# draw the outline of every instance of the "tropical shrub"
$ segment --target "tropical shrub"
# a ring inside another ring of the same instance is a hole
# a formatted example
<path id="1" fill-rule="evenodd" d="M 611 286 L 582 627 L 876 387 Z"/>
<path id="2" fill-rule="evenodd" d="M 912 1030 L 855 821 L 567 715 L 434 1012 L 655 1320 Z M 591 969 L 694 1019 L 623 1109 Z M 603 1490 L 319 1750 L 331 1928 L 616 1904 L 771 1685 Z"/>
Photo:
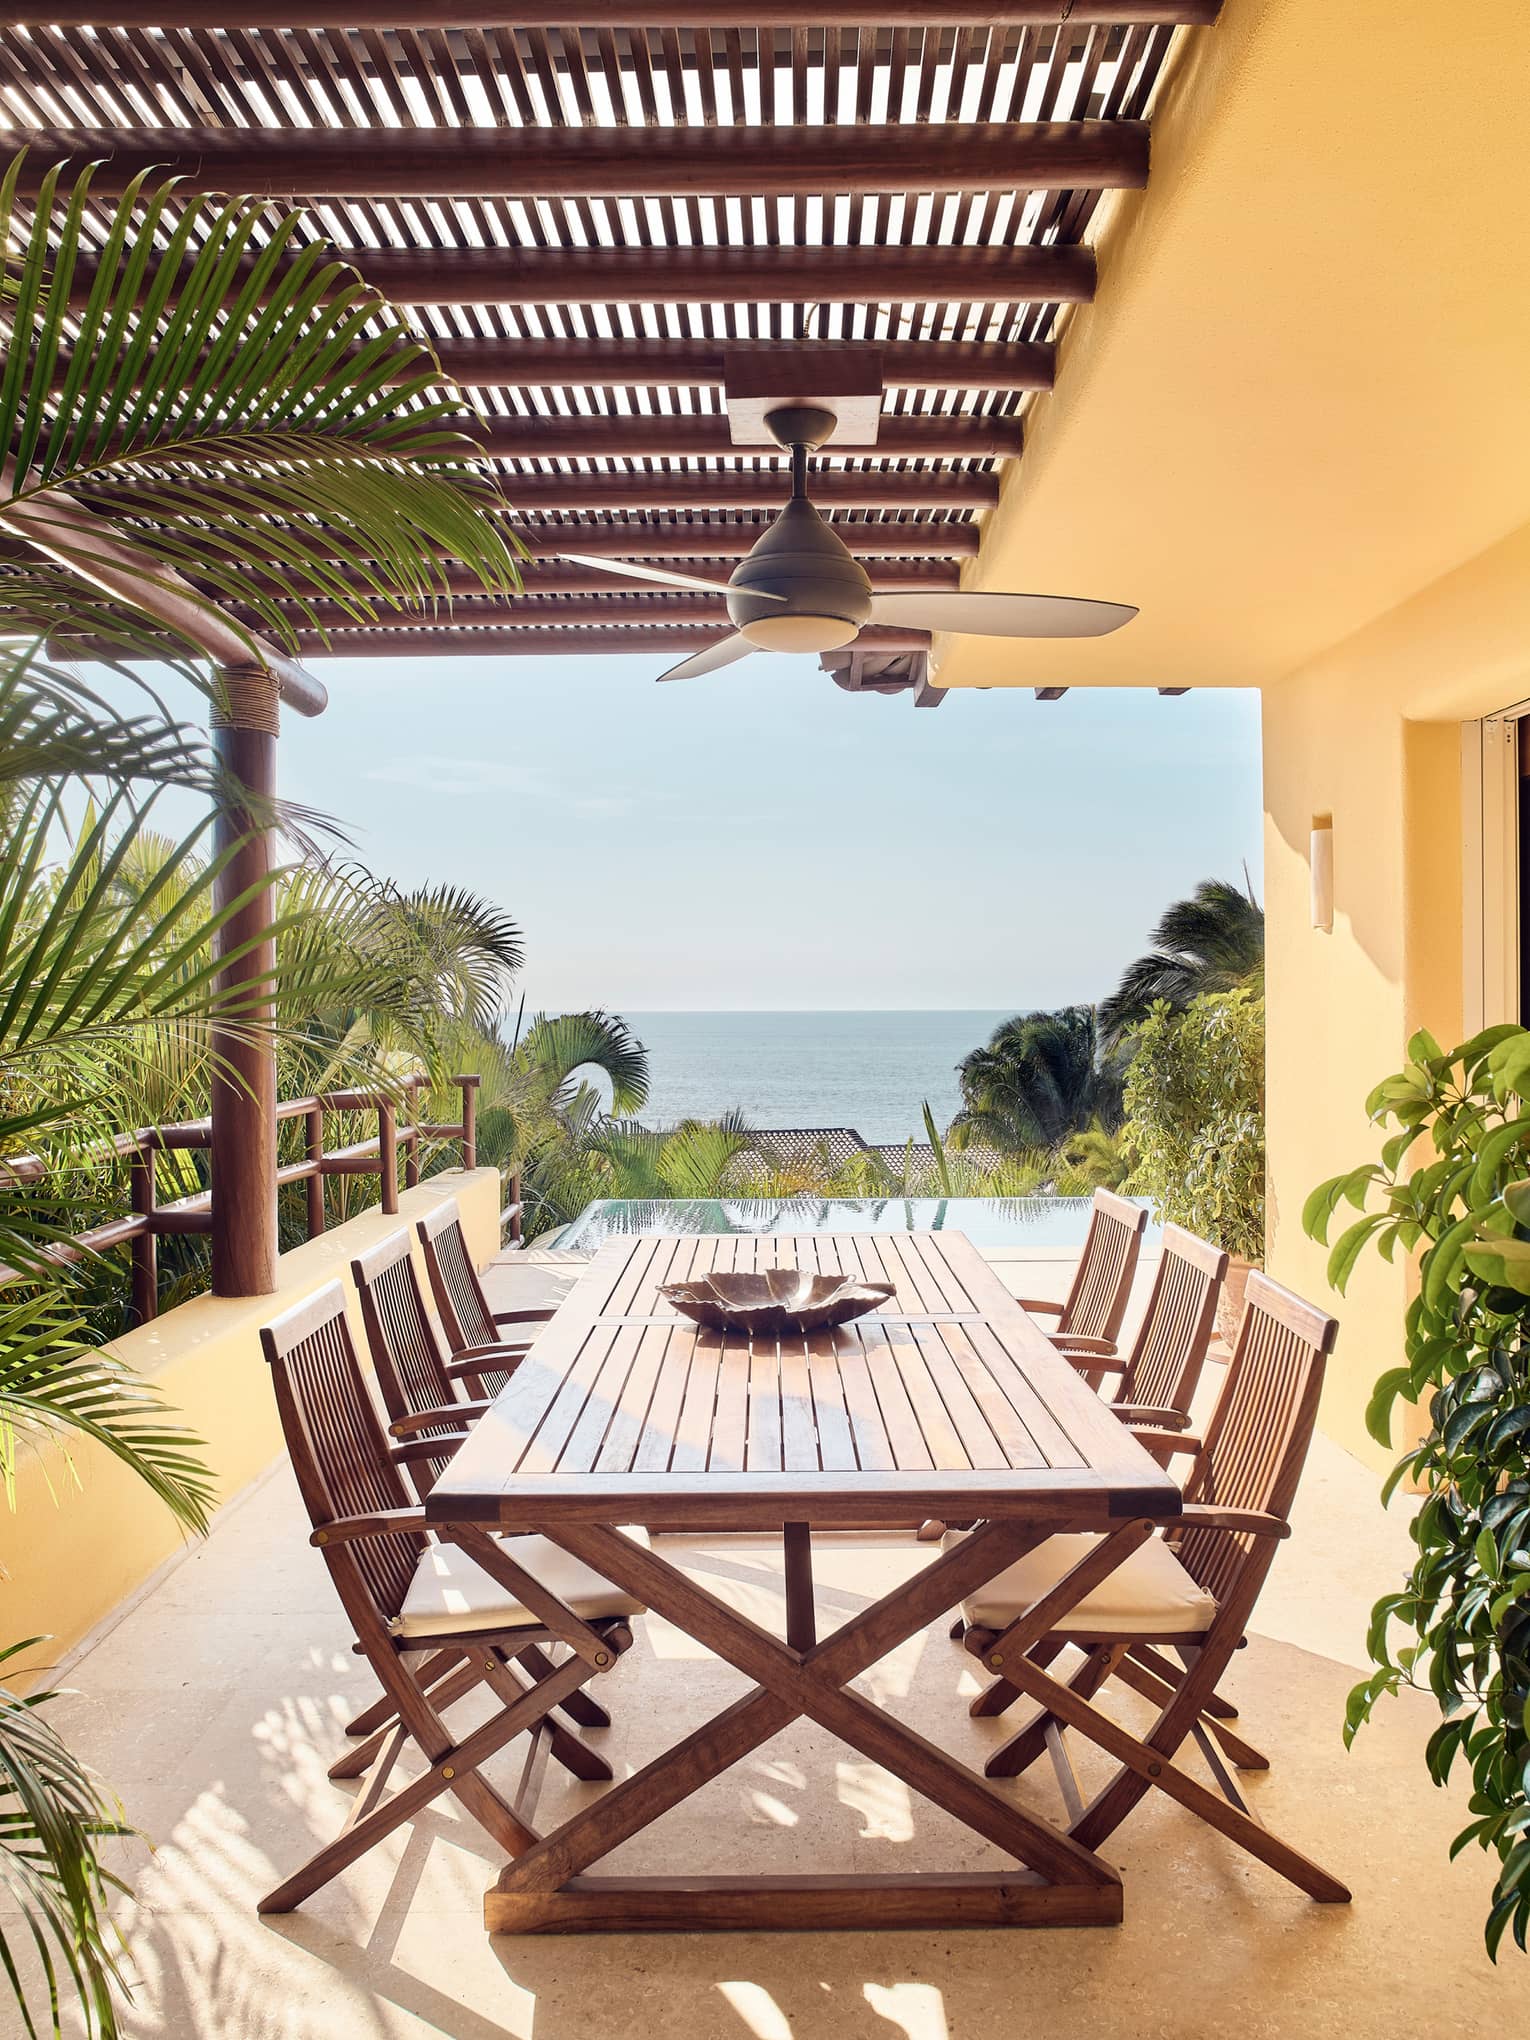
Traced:
<path id="1" fill-rule="evenodd" d="M 1430 1776 L 1443 1787 L 1462 1758 L 1471 1772 L 1470 1818 L 1452 1843 L 1452 1857 L 1473 1843 L 1497 1854 L 1498 1871 L 1485 1924 L 1486 1947 L 1494 1960 L 1506 1931 L 1524 1951 L 1530 1926 L 1530 1179 L 1530 1032 L 1507 1026 L 1488 1030 L 1446 1054 L 1426 1031 L 1412 1037 L 1407 1067 L 1371 1092 L 1366 1111 L 1385 1137 L 1380 1158 L 1318 1186 L 1303 1212 L 1307 1232 L 1326 1243 L 1346 1204 L 1360 1211 L 1333 1241 L 1328 1278 L 1342 1293 L 1361 1255 L 1373 1246 L 1386 1260 L 1419 1250 L 1417 1294 L 1406 1311 L 1403 1362 L 1382 1374 L 1367 1409 L 1367 1427 L 1380 1444 L 1391 1446 L 1398 1403 L 1418 1406 L 1426 1434 L 1396 1464 L 1383 1489 L 1384 1502 L 1408 1479 L 1424 1493 L 1412 1530 L 1417 1556 L 1405 1583 L 1376 1602 L 1367 1645 L 1375 1668 L 1350 1695 L 1344 1731 L 1348 1744 L 1382 1697 L 1408 1686 L 1432 1693 L 1443 1717 L 1425 1751 Z"/>
<path id="2" fill-rule="evenodd" d="M 1128 1135 L 1134 1158 L 1125 1188 L 1153 1199 L 1163 1218 L 1209 1238 L 1232 1254 L 1256 1260 L 1263 1256 L 1265 1210 L 1264 1001 L 1241 990 L 1195 998 L 1181 1013 L 1160 1001 L 1137 1029 L 1124 1089 Z"/>

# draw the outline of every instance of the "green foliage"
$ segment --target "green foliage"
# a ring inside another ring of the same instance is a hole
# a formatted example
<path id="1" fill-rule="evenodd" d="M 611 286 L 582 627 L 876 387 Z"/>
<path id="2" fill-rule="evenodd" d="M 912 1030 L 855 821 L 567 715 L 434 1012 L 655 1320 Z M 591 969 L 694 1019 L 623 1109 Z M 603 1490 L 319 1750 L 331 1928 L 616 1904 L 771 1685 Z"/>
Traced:
<path id="1" fill-rule="evenodd" d="M 298 631 L 323 627 L 317 603 L 331 600 L 358 624 L 404 602 L 427 606 L 447 597 L 446 561 L 460 560 L 494 593 L 514 592 L 520 580 L 497 485 L 455 424 L 462 412 L 429 351 L 297 214 L 281 216 L 263 204 L 186 195 L 172 180 L 138 178 L 119 201 L 96 197 L 89 165 L 72 179 L 50 169 L 33 206 L 18 201 L 19 155 L 0 178 L 0 283 L 9 342 L 0 363 L 0 441 L 13 461 L 14 488 L 0 503 L 0 526 L 47 539 L 48 556 L 6 574 L 5 602 L 18 626 L 133 642 L 142 635 L 81 571 L 91 547 L 49 519 L 48 496 L 87 497 L 91 513 L 134 521 L 133 544 L 244 614 L 280 644 L 295 649 Z M 69 304 L 76 272 L 95 263 L 85 305 Z"/>
<path id="2" fill-rule="evenodd" d="M 1475 1841 L 1500 1861 L 1484 1935 L 1493 1959 L 1508 1930 L 1524 1951 L 1530 1924 L 1530 1272 L 1530 1033 L 1508 1026 L 1489 1029 L 1448 1054 L 1424 1031 L 1409 1042 L 1407 1066 L 1371 1092 L 1367 1113 L 1386 1134 L 1380 1158 L 1319 1185 L 1303 1211 L 1307 1233 L 1331 1246 L 1328 1278 L 1342 1293 L 1363 1253 L 1373 1246 L 1385 1259 L 1419 1250 L 1419 1291 L 1406 1313 L 1404 1361 L 1380 1376 L 1366 1415 L 1376 1440 L 1389 1445 L 1398 1401 L 1422 1406 L 1428 1433 L 1395 1467 L 1383 1495 L 1410 1478 L 1425 1495 L 1412 1530 L 1417 1556 L 1405 1585 L 1377 1602 L 1368 1641 L 1375 1669 L 1350 1695 L 1344 1734 L 1349 1742 L 1382 1696 L 1411 1685 L 1432 1692 L 1443 1716 L 1426 1750 L 1430 1775 L 1443 1786 L 1462 1757 L 1471 1771 L 1470 1820 L 1454 1841 L 1453 1856 Z"/>
<path id="3" fill-rule="evenodd" d="M 0 1966 L 12 1988 L 28 2040 L 37 2040 L 41 2030 L 61 2035 L 61 1983 L 66 1978 L 79 2000 L 89 2040 L 108 2040 L 117 2031 L 112 1987 L 122 1987 L 116 1934 L 106 1911 L 112 1893 L 126 1888 L 101 1865 L 97 1847 L 104 1838 L 128 1834 L 120 1811 L 52 1729 L 41 1712 L 55 1696 L 45 1691 L 23 1699 L 0 1686 L 0 1883 L 16 1911 L 0 1911 Z M 22 1989 L 16 1943 L 29 1941 L 43 1972 L 49 2003 L 48 2025 L 39 2028 Z M 40 1639 L 31 1639 L 0 1651 L 0 1664 L 33 1648 Z"/>
<path id="4" fill-rule="evenodd" d="M 1264 914 L 1251 891 L 1221 880 L 1202 881 L 1191 898 L 1171 904 L 1153 931 L 1154 950 L 1128 965 L 1115 992 L 1099 1008 L 1102 1037 L 1109 1044 L 1119 1044 L 1162 1002 L 1179 1012 L 1203 995 L 1241 989 L 1262 995 L 1264 964 Z"/>
<path id="5" fill-rule="evenodd" d="M 1197 997 L 1180 1013 L 1164 1002 L 1155 1005 L 1137 1030 L 1124 1093 L 1134 1159 L 1125 1187 L 1154 1200 L 1163 1217 L 1213 1240 L 1229 1252 L 1257 1261 L 1263 1254 L 1265 1194 L 1264 1069 L 1264 1006 L 1261 998 L 1242 990 Z"/>
<path id="6" fill-rule="evenodd" d="M 954 1146 L 985 1145 L 1003 1154 L 1053 1148 L 1098 1121 L 1110 1130 L 1120 1125 L 1122 1110 L 1122 1067 L 1119 1057 L 1104 1052 L 1092 1007 L 1074 1006 L 1055 1011 L 1020 1014 L 1000 1024 L 986 1044 L 967 1055 L 957 1068 L 963 1103 L 950 1129 Z"/>

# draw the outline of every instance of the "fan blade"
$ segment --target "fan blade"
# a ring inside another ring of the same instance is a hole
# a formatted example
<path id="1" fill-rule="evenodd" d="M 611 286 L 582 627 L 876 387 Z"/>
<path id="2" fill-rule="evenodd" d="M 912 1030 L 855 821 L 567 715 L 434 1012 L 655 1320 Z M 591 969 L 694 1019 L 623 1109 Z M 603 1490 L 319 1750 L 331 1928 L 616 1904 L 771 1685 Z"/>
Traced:
<path id="1" fill-rule="evenodd" d="M 874 623 L 952 633 L 1023 638 L 1090 637 L 1104 635 L 1121 627 L 1137 614 L 1136 607 L 1082 598 L 973 590 L 944 592 L 905 591 L 874 594 L 870 620 Z"/>
<path id="2" fill-rule="evenodd" d="M 650 581 L 669 586 L 726 594 L 731 592 L 730 583 L 666 568 L 564 551 L 556 556 L 568 562 L 621 577 Z M 784 596 L 751 590 L 760 599 L 786 600 Z"/>
<path id="3" fill-rule="evenodd" d="M 699 677 L 740 660 L 749 655 L 756 649 L 741 633 L 734 633 L 690 657 L 656 677 L 661 682 Z"/>

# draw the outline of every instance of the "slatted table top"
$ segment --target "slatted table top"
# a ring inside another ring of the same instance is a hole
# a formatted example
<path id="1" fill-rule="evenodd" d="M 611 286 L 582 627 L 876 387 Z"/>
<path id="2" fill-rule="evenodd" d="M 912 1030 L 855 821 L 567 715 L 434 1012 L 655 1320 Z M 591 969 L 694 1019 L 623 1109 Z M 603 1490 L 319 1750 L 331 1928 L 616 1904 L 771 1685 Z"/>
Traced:
<path id="1" fill-rule="evenodd" d="M 1173 1517 L 1180 1509 L 1179 1488 L 1102 1404 L 959 1232 L 636 1237 L 608 1242 L 432 1491 L 430 1517 L 531 1529 L 559 1520 L 747 1528 L 1006 1516 L 1088 1523 L 1126 1516 Z M 834 1331 L 770 1340 L 705 1331 L 677 1316 L 659 1293 L 660 1285 L 713 1270 L 792 1266 L 892 1282 L 896 1292 L 887 1307 Z"/>

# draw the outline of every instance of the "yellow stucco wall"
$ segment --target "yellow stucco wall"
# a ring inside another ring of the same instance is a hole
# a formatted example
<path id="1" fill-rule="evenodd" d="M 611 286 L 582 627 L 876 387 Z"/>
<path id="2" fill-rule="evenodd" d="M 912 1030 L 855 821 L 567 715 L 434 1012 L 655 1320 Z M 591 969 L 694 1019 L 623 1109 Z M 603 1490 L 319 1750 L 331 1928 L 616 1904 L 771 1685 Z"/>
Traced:
<path id="1" fill-rule="evenodd" d="M 1187 32 L 1153 111 L 1149 184 L 1101 209 L 1099 297 L 1068 320 L 1054 390 L 1028 404 L 1024 456 L 1010 465 L 967 585 L 1097 596 L 1140 604 L 1139 619 L 1109 638 L 1069 644 L 946 638 L 938 643 L 940 685 L 1272 685 L 1517 527 L 1530 515 L 1530 253 L 1522 197 L 1530 188 L 1530 133 L 1522 87 L 1530 69 L 1530 6 L 1523 0 L 1482 0 L 1469 12 L 1472 58 L 1463 54 L 1461 10 L 1438 0 L 1226 0 L 1216 26 Z"/>
<path id="2" fill-rule="evenodd" d="M 221 1500 L 230 1499 L 272 1463 L 282 1449 L 280 1429 L 258 1338 L 260 1325 L 335 1278 L 345 1282 L 358 1349 L 367 1350 L 348 1270 L 351 1258 L 456 1196 L 470 1251 L 481 1267 L 498 1251 L 501 1184 L 496 1169 L 444 1172 L 402 1195 L 397 1217 L 372 1209 L 280 1258 L 278 1297 L 250 1299 L 200 1297 L 121 1338 L 112 1349 L 150 1380 L 204 1443 L 201 1456 L 216 1476 Z M 56 1450 L 29 1456 L 20 1469 L 15 1510 L 0 1513 L 0 1639 L 10 1642 L 43 1635 L 52 1640 L 27 1661 L 40 1667 L 61 1657 L 178 1550 L 182 1537 L 168 1511 L 108 1453 L 88 1444 L 72 1449 L 69 1463 Z"/>
<path id="3" fill-rule="evenodd" d="M 1375 1157 L 1377 1140 L 1364 1118 L 1363 1099 L 1375 1081 L 1401 1064 L 1408 1035 L 1425 1025 L 1448 1045 L 1462 1032 L 1461 723 L 1530 697 L 1530 525 L 1264 693 L 1269 1048 L 1270 1269 L 1314 1299 L 1327 1297 L 1323 1250 L 1301 1234 L 1300 1209 L 1310 1189 L 1327 1176 Z M 1363 1409 L 1377 1374 L 1397 1361 L 1409 1270 L 1364 1261 L 1338 1311 L 1343 1328 L 1330 1379 L 1323 1421 L 1342 1443 L 1379 1464 L 1389 1456 L 1364 1434 Z M 1309 840 L 1312 819 L 1332 814 L 1335 915 L 1331 934 L 1310 926 Z"/>

